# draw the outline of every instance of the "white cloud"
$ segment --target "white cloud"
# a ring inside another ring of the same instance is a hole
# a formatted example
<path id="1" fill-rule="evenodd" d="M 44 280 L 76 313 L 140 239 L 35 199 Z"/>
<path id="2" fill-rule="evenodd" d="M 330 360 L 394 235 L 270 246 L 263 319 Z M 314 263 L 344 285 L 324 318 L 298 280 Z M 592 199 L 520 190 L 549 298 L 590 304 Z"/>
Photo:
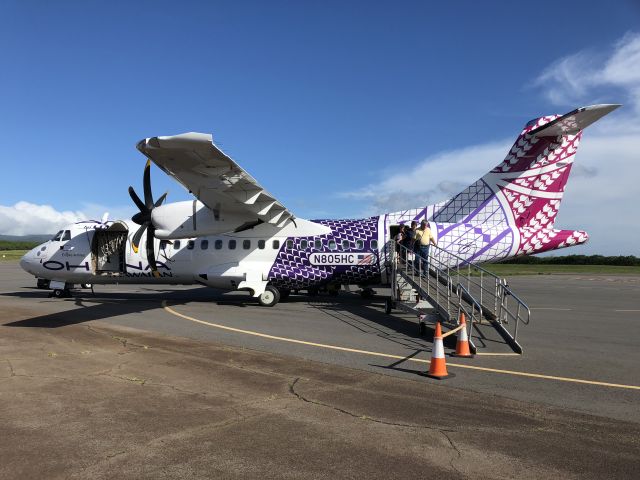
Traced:
<path id="1" fill-rule="evenodd" d="M 585 245 L 560 253 L 606 254 L 610 255 L 627 254 L 640 255 L 640 225 L 638 211 L 640 205 L 640 34 L 627 34 L 615 44 L 609 52 L 583 51 L 556 61 L 541 73 L 534 83 L 553 104 L 567 107 L 565 111 L 582 105 L 620 101 L 626 106 L 585 131 L 559 213 L 555 228 L 584 229 L 590 234 L 590 241 Z M 340 194 L 344 197 L 368 202 L 367 214 L 395 211 L 443 201 L 479 178 L 500 162 L 505 156 L 512 143 L 512 139 L 476 145 L 429 156 L 414 167 L 396 172 L 384 172 L 382 180 L 355 191 Z"/>
<path id="2" fill-rule="evenodd" d="M 364 215 L 370 215 L 400 210 L 438 202 L 450 197 L 475 181 L 503 159 L 511 145 L 512 141 L 505 140 L 441 153 L 428 157 L 410 169 L 403 167 L 396 172 L 389 172 L 386 179 L 355 191 L 340 193 L 342 197 L 358 200 L 370 200 L 371 203 Z"/>
<path id="3" fill-rule="evenodd" d="M 559 59 L 544 70 L 531 85 L 542 89 L 545 96 L 555 105 L 565 106 L 586 100 L 604 101 L 612 95 L 624 95 L 623 101 L 629 105 L 635 115 L 640 114 L 640 33 L 628 33 L 617 42 L 609 52 L 598 52 L 591 50 L 587 50 Z"/>
<path id="4" fill-rule="evenodd" d="M 105 212 L 110 212 L 109 219 L 129 219 L 134 212 L 132 208 L 122 207 L 109 208 L 101 205 L 85 203 L 80 211 L 59 211 L 49 205 L 39 205 L 23 201 L 21 201 L 11 206 L 0 205 L 0 234 L 11 235 L 52 234 L 69 224 L 88 219 L 100 219 Z"/>
<path id="5" fill-rule="evenodd" d="M 7 235 L 45 234 L 54 233 L 65 225 L 86 219 L 86 217 L 81 211 L 58 211 L 49 205 L 39 205 L 23 201 L 21 201 L 12 206 L 6 206 L 0 205 L 0 233 Z"/>

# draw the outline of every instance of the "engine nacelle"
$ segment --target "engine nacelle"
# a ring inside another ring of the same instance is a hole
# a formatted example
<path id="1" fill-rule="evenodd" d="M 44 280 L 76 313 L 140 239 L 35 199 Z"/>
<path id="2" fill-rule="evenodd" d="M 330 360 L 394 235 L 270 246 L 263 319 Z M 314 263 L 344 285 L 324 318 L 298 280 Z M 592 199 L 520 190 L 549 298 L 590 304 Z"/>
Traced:
<path id="1" fill-rule="evenodd" d="M 212 210 L 198 200 L 178 202 L 162 205 L 152 209 L 152 222 L 155 228 L 155 236 L 160 239 L 177 239 L 208 235 L 213 235 L 231 232 L 239 228 L 244 227 L 251 223 L 247 221 L 247 212 L 235 212 L 222 209 Z"/>

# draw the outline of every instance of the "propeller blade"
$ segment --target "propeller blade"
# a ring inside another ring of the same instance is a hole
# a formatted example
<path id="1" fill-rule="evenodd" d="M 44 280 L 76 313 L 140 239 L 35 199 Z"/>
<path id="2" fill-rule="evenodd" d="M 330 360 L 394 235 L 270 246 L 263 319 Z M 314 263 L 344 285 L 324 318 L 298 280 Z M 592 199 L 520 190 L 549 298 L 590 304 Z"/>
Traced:
<path id="1" fill-rule="evenodd" d="M 152 163 L 148 159 L 144 171 L 143 180 L 144 202 L 148 210 L 152 209 L 154 205 L 151 188 L 150 177 L 150 164 Z"/>
<path id="2" fill-rule="evenodd" d="M 147 224 L 143 224 L 136 232 L 132 238 L 131 242 L 132 246 L 133 249 L 135 253 L 138 253 L 140 241 L 145 229 L 146 227 L 147 229 Z"/>
<path id="3" fill-rule="evenodd" d="M 163 203 L 166 198 L 168 194 L 168 191 L 167 191 L 155 202 L 154 207 L 154 208 L 159 206 Z"/>
<path id="4" fill-rule="evenodd" d="M 157 269 L 157 265 L 155 257 L 154 244 L 154 229 L 151 225 L 147 228 L 146 249 L 146 253 L 148 262 L 153 276 L 157 278 L 159 277 L 159 273 Z"/>
<path id="5" fill-rule="evenodd" d="M 132 186 L 130 186 L 128 190 L 130 196 L 140 211 L 144 211 L 146 210 L 146 206 L 145 205 L 140 199 L 136 193 Z"/>

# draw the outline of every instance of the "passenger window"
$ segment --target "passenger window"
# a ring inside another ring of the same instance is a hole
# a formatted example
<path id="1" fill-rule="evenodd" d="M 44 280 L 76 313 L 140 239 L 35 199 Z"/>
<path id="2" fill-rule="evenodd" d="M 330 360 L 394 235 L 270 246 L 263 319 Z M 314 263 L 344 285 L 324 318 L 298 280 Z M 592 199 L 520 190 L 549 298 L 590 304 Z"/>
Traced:
<path id="1" fill-rule="evenodd" d="M 350 246 L 350 244 L 348 240 L 343 240 L 342 243 L 342 247 L 344 250 L 348 250 Z"/>
<path id="2" fill-rule="evenodd" d="M 181 246 L 181 244 L 180 240 L 175 240 L 173 246 L 174 250 L 179 250 Z"/>
<path id="3" fill-rule="evenodd" d="M 170 243 L 166 240 L 161 240 L 159 246 L 161 250 L 165 250 L 167 246 Z"/>
<path id="4" fill-rule="evenodd" d="M 208 248 L 208 240 L 204 239 L 206 240 L 201 240 L 201 250 L 207 250 Z"/>
<path id="5" fill-rule="evenodd" d="M 258 243 L 258 248 L 260 249 L 264 249 L 265 247 L 265 240 L 259 240 Z"/>
<path id="6" fill-rule="evenodd" d="M 336 250 L 336 244 L 335 240 L 330 240 L 328 244 L 330 250 Z"/>
<path id="7" fill-rule="evenodd" d="M 187 244 L 187 249 L 189 250 L 193 250 L 194 248 L 195 243 L 194 240 L 189 240 Z"/>
<path id="8" fill-rule="evenodd" d="M 273 240 L 272 246 L 273 244 L 273 249 L 279 249 L 280 245 L 280 244 L 279 240 Z"/>
<path id="9" fill-rule="evenodd" d="M 243 249 L 247 250 L 250 249 L 251 245 L 251 241 L 247 239 L 243 240 Z"/>
<path id="10" fill-rule="evenodd" d="M 57 234 L 51 239 L 54 241 L 60 241 L 64 232 L 62 229 L 61 231 L 57 232 Z"/>
<path id="11" fill-rule="evenodd" d="M 216 240 L 214 245 L 216 250 L 218 250 L 222 249 L 223 245 L 223 241 L 218 239 L 219 240 Z"/>
<path id="12" fill-rule="evenodd" d="M 229 245 L 228 243 L 229 249 L 234 250 L 236 247 L 236 240 L 229 240 Z"/>
<path id="13" fill-rule="evenodd" d="M 303 249 L 307 249 L 308 245 L 308 244 L 307 240 L 301 240 L 300 244 L 300 248 Z"/>
<path id="14" fill-rule="evenodd" d="M 374 250 L 378 248 L 378 244 L 377 240 L 371 240 L 371 249 L 375 249 Z"/>
<path id="15" fill-rule="evenodd" d="M 293 246 L 294 244 L 292 240 L 287 240 L 287 248 L 289 249 L 293 249 Z"/>
<path id="16" fill-rule="evenodd" d="M 360 250 L 364 249 L 364 244 L 363 240 L 357 240 L 356 243 L 356 247 L 359 251 Z"/>
<path id="17" fill-rule="evenodd" d="M 67 241 L 71 239 L 71 237 L 70 230 L 65 230 L 63 235 L 62 237 L 62 241 Z"/>
<path id="18" fill-rule="evenodd" d="M 321 240 L 317 239 L 315 241 L 315 247 L 316 249 L 320 249 L 322 248 L 322 244 Z"/>

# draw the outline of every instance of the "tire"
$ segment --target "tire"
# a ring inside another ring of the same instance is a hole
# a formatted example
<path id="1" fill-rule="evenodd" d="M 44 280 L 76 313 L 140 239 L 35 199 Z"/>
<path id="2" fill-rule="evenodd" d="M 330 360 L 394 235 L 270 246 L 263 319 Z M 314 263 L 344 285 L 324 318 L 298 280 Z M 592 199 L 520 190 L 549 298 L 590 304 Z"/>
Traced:
<path id="1" fill-rule="evenodd" d="M 279 289 L 280 297 L 280 302 L 285 301 L 287 300 L 291 293 L 291 290 L 285 289 L 281 289 L 280 291 Z"/>
<path id="2" fill-rule="evenodd" d="M 80 285 L 82 289 L 90 289 L 92 288 L 92 284 L 88 283 L 84 283 Z"/>
<path id="3" fill-rule="evenodd" d="M 265 290 L 258 298 L 260 305 L 264 307 L 273 307 L 279 302 L 280 298 L 280 294 L 277 288 L 272 286 L 268 285 Z"/>
<path id="4" fill-rule="evenodd" d="M 54 289 L 52 293 L 53 297 L 58 298 L 63 298 L 67 295 L 65 295 L 65 291 L 62 289 Z"/>
<path id="5" fill-rule="evenodd" d="M 48 289 L 49 287 L 49 280 L 43 279 L 37 279 L 37 288 L 40 289 Z"/>
<path id="6" fill-rule="evenodd" d="M 393 306 L 392 300 L 389 298 L 388 297 L 385 301 L 385 312 L 386 314 L 390 314 L 392 310 Z"/>

